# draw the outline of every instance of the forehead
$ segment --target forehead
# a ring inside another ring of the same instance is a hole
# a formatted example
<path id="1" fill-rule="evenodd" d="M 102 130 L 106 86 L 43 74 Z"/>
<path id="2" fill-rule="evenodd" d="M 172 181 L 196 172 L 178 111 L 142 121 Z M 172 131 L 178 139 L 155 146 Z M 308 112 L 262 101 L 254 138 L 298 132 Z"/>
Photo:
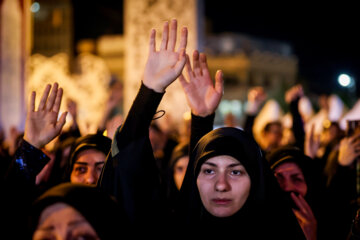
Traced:
<path id="1" fill-rule="evenodd" d="M 237 164 L 241 164 L 241 162 L 235 158 L 231 156 L 227 155 L 219 155 L 221 156 L 216 156 L 208 159 L 203 163 L 211 163 L 219 166 L 224 165 Z"/>
<path id="2" fill-rule="evenodd" d="M 296 163 L 292 162 L 286 162 L 281 164 L 275 168 L 274 172 L 279 174 L 280 173 L 298 174 L 303 174 L 302 170 L 301 169 Z"/>
<path id="3" fill-rule="evenodd" d="M 189 156 L 184 156 L 182 157 L 177 160 L 175 165 L 181 165 L 188 164 L 189 158 Z"/>
<path id="4" fill-rule="evenodd" d="M 42 212 L 39 221 L 39 226 L 43 224 L 46 220 L 51 221 L 49 220 L 56 219 L 57 217 L 57 215 L 61 214 L 66 216 L 69 217 L 74 218 L 72 217 L 80 218 L 81 216 L 74 208 L 67 204 L 62 202 L 58 202 L 46 207 Z"/>
<path id="5" fill-rule="evenodd" d="M 105 161 L 106 157 L 106 155 L 102 152 L 98 150 L 94 149 L 87 149 L 82 151 L 77 155 L 75 163 L 76 162 L 80 161 L 83 162 L 93 161 L 97 162 L 101 161 Z"/>

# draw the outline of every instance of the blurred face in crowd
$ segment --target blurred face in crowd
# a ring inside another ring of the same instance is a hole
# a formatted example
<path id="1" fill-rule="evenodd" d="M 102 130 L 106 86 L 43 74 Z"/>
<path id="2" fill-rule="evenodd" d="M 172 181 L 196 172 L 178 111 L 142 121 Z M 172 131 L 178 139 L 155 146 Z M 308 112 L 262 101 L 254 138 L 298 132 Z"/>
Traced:
<path id="1" fill-rule="evenodd" d="M 173 175 L 174 181 L 178 190 L 180 190 L 182 184 L 186 171 L 189 160 L 189 156 L 185 156 L 180 158 L 179 158 L 176 163 L 173 170 L 174 174 Z"/>
<path id="2" fill-rule="evenodd" d="M 307 192 L 307 185 L 302 171 L 298 165 L 292 162 L 286 162 L 282 164 L 281 164 L 275 168 L 274 173 L 275 176 L 281 187 L 283 191 L 288 192 L 294 192 L 299 194 L 305 197 L 305 196 Z"/>
<path id="3" fill-rule="evenodd" d="M 281 145 L 281 143 L 283 135 L 283 128 L 281 124 L 276 122 L 268 125 L 264 131 L 264 135 L 263 135 L 266 147 L 268 149 L 277 147 Z"/>
<path id="4" fill-rule="evenodd" d="M 210 214 L 217 217 L 227 217 L 231 216 L 240 210 L 246 202 L 250 192 L 251 180 L 244 166 L 236 159 L 227 155 L 222 155 L 207 159 L 202 165 L 197 180 L 197 185 L 203 205 Z"/>
<path id="5" fill-rule="evenodd" d="M 77 210 L 70 206 L 64 203 L 59 202 L 49 206 L 43 210 L 39 219 L 38 225 L 33 235 L 33 240 L 43 240 L 47 239 L 62 240 L 96 240 L 100 239 L 96 232 L 90 224 Z"/>
<path id="6" fill-rule="evenodd" d="M 105 162 L 106 157 L 104 153 L 100 151 L 93 149 L 88 149 L 79 153 L 75 162 L 71 173 L 70 180 L 72 183 L 95 184 L 100 176 L 103 167 Z"/>
<path id="7" fill-rule="evenodd" d="M 152 147 L 152 148 L 154 152 L 162 150 L 165 144 L 166 138 L 164 134 L 151 127 L 149 129 L 149 137 Z"/>

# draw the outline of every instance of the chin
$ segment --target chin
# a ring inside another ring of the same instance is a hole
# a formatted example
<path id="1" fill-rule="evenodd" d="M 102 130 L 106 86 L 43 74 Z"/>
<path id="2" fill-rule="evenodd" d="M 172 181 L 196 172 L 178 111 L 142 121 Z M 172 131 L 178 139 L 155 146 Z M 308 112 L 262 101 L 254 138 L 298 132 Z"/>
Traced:
<path id="1" fill-rule="evenodd" d="M 231 209 L 214 209 L 211 211 L 209 211 L 213 216 L 221 218 L 229 217 L 235 214 L 235 212 L 230 210 Z"/>

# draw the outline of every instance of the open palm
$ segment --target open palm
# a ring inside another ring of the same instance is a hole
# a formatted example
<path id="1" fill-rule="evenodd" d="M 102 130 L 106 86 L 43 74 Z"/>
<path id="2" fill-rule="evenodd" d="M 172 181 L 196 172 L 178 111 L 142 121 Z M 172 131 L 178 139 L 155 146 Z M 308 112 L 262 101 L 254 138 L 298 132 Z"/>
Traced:
<path id="1" fill-rule="evenodd" d="M 24 135 L 24 139 L 37 148 L 41 148 L 55 138 L 61 131 L 65 123 L 66 113 L 62 114 L 58 121 L 58 116 L 60 108 L 62 97 L 63 92 L 61 88 L 59 90 L 57 82 L 55 83 L 49 97 L 49 93 L 52 85 L 47 85 L 45 89 L 42 97 L 39 104 L 37 111 L 35 109 L 35 103 L 36 93 L 32 92 L 30 103 L 30 108 L 27 114 Z"/>
<path id="2" fill-rule="evenodd" d="M 156 51 L 156 41 L 155 43 L 156 31 L 153 29 L 151 32 L 150 39 L 149 56 L 145 68 L 143 81 L 146 86 L 158 92 L 163 92 L 169 84 L 170 84 L 180 75 L 185 64 L 185 50 L 187 42 L 187 28 L 182 28 L 179 50 L 175 51 L 176 40 L 177 32 L 177 21 L 172 19 L 170 27 L 170 34 L 169 31 L 169 24 L 166 22 L 164 26 L 161 45 L 159 51 Z"/>
<path id="3" fill-rule="evenodd" d="M 223 94 L 223 80 L 222 71 L 218 70 L 215 76 L 215 87 L 212 80 L 208 69 L 206 57 L 203 53 L 199 54 L 199 52 L 195 50 L 193 54 L 193 67 L 191 67 L 190 61 L 188 55 L 186 58 L 186 70 L 188 77 L 188 81 L 183 74 L 179 79 L 186 95 L 187 100 L 193 114 L 204 117 L 209 115 L 213 113 L 216 109 L 220 102 L 221 98 Z"/>

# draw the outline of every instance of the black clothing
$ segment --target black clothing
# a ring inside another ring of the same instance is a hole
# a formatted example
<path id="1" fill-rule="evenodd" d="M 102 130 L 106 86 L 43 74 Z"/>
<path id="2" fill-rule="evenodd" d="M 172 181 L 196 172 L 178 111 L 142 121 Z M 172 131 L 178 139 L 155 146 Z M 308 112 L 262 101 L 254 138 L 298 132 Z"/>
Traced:
<path id="1" fill-rule="evenodd" d="M 70 153 L 69 160 L 66 165 L 65 169 L 65 173 L 64 180 L 66 181 L 70 181 L 71 172 L 72 172 L 75 163 L 77 159 L 78 154 L 85 150 L 92 149 L 99 151 L 103 153 L 104 153 L 106 157 L 109 153 L 111 148 L 111 144 L 112 140 L 109 138 L 100 134 L 90 134 L 77 138 L 75 142 L 72 146 Z"/>
<path id="2" fill-rule="evenodd" d="M 32 208 L 31 221 L 30 229 L 32 234 L 35 231 L 41 214 L 44 209 L 56 203 L 62 202 L 69 205 L 78 211 L 92 226 L 100 238 L 104 240 L 109 239 L 121 239 L 121 236 L 124 236 L 127 230 L 125 214 L 121 210 L 115 200 L 94 186 L 70 183 L 63 183 L 48 190 L 35 201 Z"/>
<path id="3" fill-rule="evenodd" d="M 100 178 L 98 182 L 98 186 L 108 193 L 115 197 L 124 208 L 132 226 L 141 226 L 140 229 L 149 229 L 155 233 L 158 229 L 154 227 L 160 224 L 159 222 L 164 220 L 164 202 L 165 196 L 161 189 L 162 189 L 160 176 L 153 153 L 152 147 L 149 138 L 149 128 L 150 124 L 163 95 L 148 88 L 142 84 L 124 123 L 116 133 L 112 144 L 111 151 L 107 159 Z M 145 233 L 141 231 L 137 234 Z"/>
<path id="4" fill-rule="evenodd" d="M 329 210 L 324 208 L 325 198 L 324 199 L 325 189 L 325 185 L 324 180 L 322 176 L 322 169 L 320 164 L 314 160 L 304 154 L 302 150 L 297 147 L 291 146 L 283 146 L 269 152 L 266 157 L 270 165 L 272 171 L 274 172 L 277 167 L 285 163 L 295 163 L 301 170 L 304 176 L 305 181 L 307 186 L 307 193 L 304 197 L 306 201 L 309 205 L 312 210 L 317 221 L 317 231 L 318 239 L 328 239 L 325 237 L 328 231 L 328 227 L 325 223 L 326 220 L 324 215 Z M 295 209 L 297 207 L 295 203 L 294 203 L 289 194 L 289 201 Z"/>
<path id="5" fill-rule="evenodd" d="M 234 128 L 219 128 L 208 133 L 200 139 L 191 154 L 187 172 L 181 189 L 176 218 L 181 222 L 185 222 L 188 227 L 197 234 L 206 234 L 205 229 L 212 228 L 211 234 L 219 233 L 231 236 L 239 235 L 245 239 L 304 239 L 304 236 L 298 224 L 296 219 L 286 201 L 284 195 L 281 191 L 265 160 L 262 156 L 260 148 L 251 137 L 241 130 Z M 229 155 L 237 159 L 244 165 L 251 179 L 251 187 L 250 194 L 244 206 L 236 213 L 232 216 L 225 218 L 221 218 L 215 217 L 208 213 L 202 204 L 197 187 L 196 181 L 200 166 L 203 162 L 212 157 L 220 155 Z M 206 131 L 198 132 L 192 128 L 192 135 L 195 134 L 191 139 L 196 139 Z M 208 128 L 202 128 L 209 130 L 210 128 L 208 124 Z M 209 123 L 209 120 L 203 120 Z"/>
<path id="6" fill-rule="evenodd" d="M 11 236 L 12 239 L 26 239 L 26 231 L 22 231 L 27 228 L 27 219 L 32 201 L 38 196 L 39 192 L 35 184 L 36 176 L 48 162 L 50 159 L 40 150 L 23 140 L 15 153 L 15 156 L 4 177 L 1 187 L 2 195 L 0 204 L 1 210 L 0 210 L 2 217 L 6 220 L 4 225 L 3 234 L 5 236 Z"/>

